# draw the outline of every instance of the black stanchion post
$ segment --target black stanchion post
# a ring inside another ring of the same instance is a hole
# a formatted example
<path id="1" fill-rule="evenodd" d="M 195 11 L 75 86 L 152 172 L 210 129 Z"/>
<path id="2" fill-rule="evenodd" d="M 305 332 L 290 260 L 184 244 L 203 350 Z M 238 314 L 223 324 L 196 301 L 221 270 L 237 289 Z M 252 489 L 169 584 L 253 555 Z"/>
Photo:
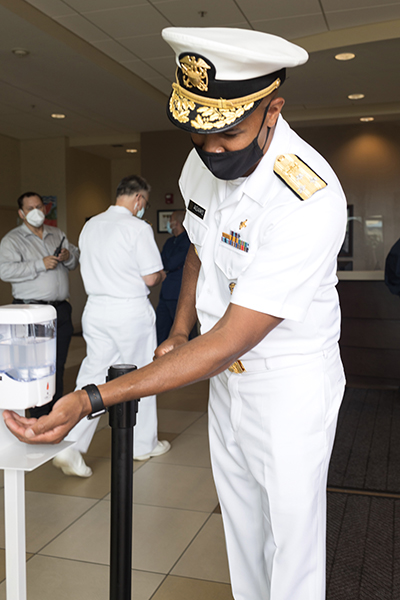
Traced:
<path id="1" fill-rule="evenodd" d="M 132 537 L 133 472 L 133 430 L 136 420 L 139 399 L 115 405 L 109 408 L 109 423 L 112 429 L 111 489 L 111 515 L 110 538 L 110 600 L 131 600 Z M 109 368 L 107 381 L 112 380 L 136 369 L 135 365 L 114 365 Z"/>

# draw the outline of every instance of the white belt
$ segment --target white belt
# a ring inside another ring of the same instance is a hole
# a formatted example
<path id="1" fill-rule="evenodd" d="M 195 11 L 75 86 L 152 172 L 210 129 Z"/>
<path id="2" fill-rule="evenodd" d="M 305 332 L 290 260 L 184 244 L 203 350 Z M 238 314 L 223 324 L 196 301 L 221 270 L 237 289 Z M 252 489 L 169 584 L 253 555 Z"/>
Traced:
<path id="1" fill-rule="evenodd" d="M 287 355 L 264 358 L 244 360 L 237 360 L 228 368 L 231 372 L 239 374 L 246 372 L 254 372 L 282 368 L 304 364 L 321 357 L 325 358 L 335 351 L 338 352 L 338 347 L 337 344 L 325 350 L 320 351 L 316 353 Z"/>

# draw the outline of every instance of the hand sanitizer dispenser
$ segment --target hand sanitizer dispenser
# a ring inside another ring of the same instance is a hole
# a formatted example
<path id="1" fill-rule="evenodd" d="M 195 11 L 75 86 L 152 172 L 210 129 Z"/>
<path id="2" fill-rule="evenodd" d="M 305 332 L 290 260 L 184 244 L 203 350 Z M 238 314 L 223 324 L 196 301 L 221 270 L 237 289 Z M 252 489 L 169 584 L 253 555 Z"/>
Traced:
<path id="1" fill-rule="evenodd" d="M 46 404 L 51 400 L 55 392 L 56 348 L 56 309 L 50 305 L 13 304 L 0 306 L 0 409 L 21 410 Z"/>

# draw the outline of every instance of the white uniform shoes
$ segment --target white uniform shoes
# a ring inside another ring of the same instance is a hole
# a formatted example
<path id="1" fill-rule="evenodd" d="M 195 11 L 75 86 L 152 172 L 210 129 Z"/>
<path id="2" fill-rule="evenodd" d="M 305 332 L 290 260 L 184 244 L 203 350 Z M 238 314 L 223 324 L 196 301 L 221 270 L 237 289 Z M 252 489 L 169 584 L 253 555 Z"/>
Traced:
<path id="1" fill-rule="evenodd" d="M 91 468 L 87 466 L 80 452 L 72 448 L 67 448 L 59 453 L 52 461 L 54 466 L 61 469 L 65 475 L 69 475 L 87 478 L 91 476 L 92 472 Z"/>
<path id="2" fill-rule="evenodd" d="M 164 440 L 165 441 L 158 441 L 156 446 L 150 453 L 140 456 L 134 456 L 134 460 L 139 461 L 147 460 L 148 459 L 152 457 L 159 456 L 169 451 L 171 447 L 171 445 L 168 441 Z"/>
<path id="3" fill-rule="evenodd" d="M 67 448 L 58 454 L 52 461 L 54 466 L 61 469 L 65 475 L 69 475 L 87 478 L 91 476 L 92 472 L 91 468 L 87 466 L 80 452 L 72 448 Z M 162 455 L 169 451 L 172 445 L 167 441 L 158 441 L 156 446 L 150 453 L 140 456 L 135 456 L 133 460 L 143 461 L 153 457 Z"/>

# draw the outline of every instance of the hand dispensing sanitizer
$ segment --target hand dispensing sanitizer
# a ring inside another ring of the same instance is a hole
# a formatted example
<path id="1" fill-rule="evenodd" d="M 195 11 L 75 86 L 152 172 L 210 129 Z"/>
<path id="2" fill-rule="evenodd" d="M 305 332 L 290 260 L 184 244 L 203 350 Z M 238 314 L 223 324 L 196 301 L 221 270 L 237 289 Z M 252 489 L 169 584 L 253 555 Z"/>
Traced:
<path id="1" fill-rule="evenodd" d="M 13 304 L 0 306 L 0 409 L 21 410 L 36 406 L 41 406 L 52 400 L 55 390 L 56 350 L 56 309 L 50 305 Z"/>
<path id="2" fill-rule="evenodd" d="M 56 309 L 50 305 L 32 305 L 17 304 L 0 306 L 0 469 L 4 470 L 4 496 L 6 567 L 6 596 L 8 600 L 26 600 L 26 548 L 25 525 L 25 472 L 32 471 L 53 458 L 72 443 L 63 441 L 56 445 L 49 444 L 31 445 L 20 442 L 7 428 L 3 420 L 3 409 L 11 409 L 20 414 L 27 408 L 43 405 L 52 400 L 55 390 L 56 350 Z"/>

